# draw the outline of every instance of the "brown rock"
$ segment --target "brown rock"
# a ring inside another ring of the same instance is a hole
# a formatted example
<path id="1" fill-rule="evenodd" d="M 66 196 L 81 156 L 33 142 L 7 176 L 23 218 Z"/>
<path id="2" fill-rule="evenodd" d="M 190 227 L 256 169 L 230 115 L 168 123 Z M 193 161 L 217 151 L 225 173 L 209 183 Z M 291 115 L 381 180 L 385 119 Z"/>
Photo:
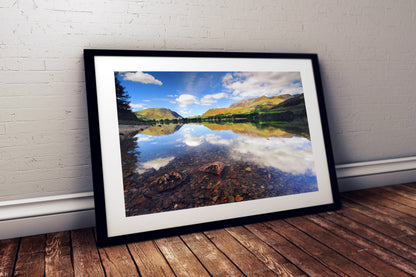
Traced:
<path id="1" fill-rule="evenodd" d="M 222 173 L 224 169 L 225 165 L 224 163 L 219 161 L 214 161 L 216 162 L 211 163 L 200 168 L 200 171 L 213 174 L 216 175 L 221 176 Z"/>
<path id="2" fill-rule="evenodd" d="M 167 173 L 159 177 L 149 185 L 152 189 L 157 191 L 160 192 L 166 191 L 174 188 L 181 184 L 184 178 L 180 173 L 172 171 L 172 172 Z"/>

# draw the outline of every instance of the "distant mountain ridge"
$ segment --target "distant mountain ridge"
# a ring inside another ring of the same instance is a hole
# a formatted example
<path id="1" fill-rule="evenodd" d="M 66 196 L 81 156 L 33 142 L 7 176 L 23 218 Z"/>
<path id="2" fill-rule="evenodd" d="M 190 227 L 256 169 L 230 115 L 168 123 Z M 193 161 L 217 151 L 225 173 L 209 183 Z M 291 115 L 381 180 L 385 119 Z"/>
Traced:
<path id="1" fill-rule="evenodd" d="M 183 118 L 183 117 L 174 111 L 171 110 L 166 108 L 149 108 L 134 112 L 136 113 L 137 118 L 142 119 L 152 120 L 171 119 L 176 119 Z"/>
<path id="2" fill-rule="evenodd" d="M 273 97 L 262 96 L 255 98 L 251 98 L 240 101 L 232 104 L 227 108 L 216 108 L 210 109 L 203 114 L 202 117 L 221 115 L 219 114 L 228 115 L 236 114 L 251 113 L 260 110 L 265 110 L 270 109 L 292 98 L 297 97 L 287 94 L 282 94 L 284 95 L 272 96 Z"/>
<path id="3" fill-rule="evenodd" d="M 138 120 L 143 121 L 180 120 L 195 120 L 207 118 L 229 118 L 237 116 L 240 120 L 243 118 L 249 118 L 252 120 L 255 118 L 265 120 L 288 120 L 296 116 L 305 116 L 306 114 L 304 99 L 304 94 L 293 95 L 285 94 L 284 95 L 272 96 L 273 97 L 262 96 L 255 98 L 246 99 L 232 104 L 227 108 L 213 108 L 208 110 L 200 116 L 196 116 L 191 118 L 184 118 L 176 112 L 166 108 L 149 108 L 134 112 Z"/>
<path id="4" fill-rule="evenodd" d="M 265 96 L 261 96 L 257 98 L 251 98 L 247 99 L 234 103 L 230 105 L 230 108 L 241 107 L 249 107 L 255 105 L 263 104 L 264 105 L 274 105 L 279 104 L 275 102 L 282 102 L 288 99 L 294 97 L 288 94 L 283 95 L 269 97 Z"/>

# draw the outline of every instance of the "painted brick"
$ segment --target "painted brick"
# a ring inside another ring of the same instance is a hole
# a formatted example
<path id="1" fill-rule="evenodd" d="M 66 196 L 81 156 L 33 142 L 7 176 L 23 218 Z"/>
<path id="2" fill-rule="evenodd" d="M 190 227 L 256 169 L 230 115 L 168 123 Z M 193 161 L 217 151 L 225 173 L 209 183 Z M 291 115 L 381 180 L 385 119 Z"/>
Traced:
<path id="1" fill-rule="evenodd" d="M 414 116 L 416 112 L 416 78 L 416 36 L 412 35 L 416 27 L 416 2 L 412 0 L 384 0 L 380 1 L 362 0 L 341 1 L 313 0 L 276 1 L 272 0 L 177 0 L 50 1 L 42 0 L 30 1 L 0 0 L 0 7 L 0 59 L 0 160 L 0 200 L 42 196 L 91 190 L 88 128 L 82 53 L 85 48 L 226 51 L 283 52 L 300 52 L 319 53 L 331 134 L 336 162 L 343 163 L 402 157 L 416 155 L 416 131 Z"/>

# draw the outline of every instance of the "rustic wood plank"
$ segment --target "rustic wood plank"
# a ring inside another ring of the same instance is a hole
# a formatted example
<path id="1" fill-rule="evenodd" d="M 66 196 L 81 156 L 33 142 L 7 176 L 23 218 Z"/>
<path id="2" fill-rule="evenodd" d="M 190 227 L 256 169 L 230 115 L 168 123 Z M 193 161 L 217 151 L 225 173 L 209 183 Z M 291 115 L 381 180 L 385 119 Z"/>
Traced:
<path id="1" fill-rule="evenodd" d="M 358 191 L 348 192 L 343 195 L 348 196 L 355 198 L 359 198 L 362 197 L 367 201 L 373 201 L 377 203 L 377 205 L 381 205 L 400 212 L 413 217 L 416 217 L 416 209 L 411 207 L 392 200 L 379 195 L 368 191 L 369 190 L 364 190 L 366 191 Z"/>
<path id="2" fill-rule="evenodd" d="M 0 240 L 0 276 L 139 276 L 228 276 L 255 275 L 264 276 L 301 276 L 306 274 L 312 276 L 360 275 L 399 276 L 406 274 L 416 277 L 416 183 L 410 183 L 342 194 L 343 209 L 339 211 L 269 222 L 265 224 L 260 223 L 157 240 L 97 249 L 92 229 L 88 229 L 7 240 Z"/>
<path id="3" fill-rule="evenodd" d="M 46 235 L 35 235 L 37 236 L 22 237 L 21 241 L 15 268 L 14 276 L 34 276 L 32 277 L 40 276 L 44 276 L 45 264 L 45 249 Z"/>
<path id="4" fill-rule="evenodd" d="M 10 239 L 0 240 L 0 277 L 8 276 L 12 276 L 13 272 L 14 265 L 16 260 L 17 252 L 19 247 L 19 243 L 20 239 L 18 238 L 13 238 L 15 239 Z"/>
<path id="5" fill-rule="evenodd" d="M 387 277 L 396 276 L 411 276 L 386 263 L 381 260 L 357 247 L 351 243 L 337 236 L 303 217 L 296 217 L 284 220 L 307 234 L 338 253 L 347 258 L 355 264 L 359 265 L 376 276 L 383 276 Z"/>
<path id="6" fill-rule="evenodd" d="M 406 244 L 413 244 L 416 240 L 416 236 L 413 234 L 408 234 L 395 226 L 372 218 L 363 214 L 350 209 L 344 209 L 338 212 L 338 213 L 353 220 L 369 227 L 381 233 L 391 237 Z"/>
<path id="7" fill-rule="evenodd" d="M 194 233 L 181 236 L 183 240 L 207 270 L 212 276 L 244 276 L 231 261 L 221 252 L 212 244 L 204 234 L 200 233 Z"/>
<path id="8" fill-rule="evenodd" d="M 411 183 L 403 184 L 404 185 L 414 188 L 416 188 L 416 182 Z"/>
<path id="9" fill-rule="evenodd" d="M 378 195 L 378 196 L 386 198 L 404 205 L 414 208 L 415 210 L 413 214 L 415 215 L 416 213 L 416 200 L 401 195 L 396 191 L 392 192 L 387 189 L 382 187 L 383 188 L 373 189 L 369 189 L 369 192 Z"/>
<path id="10" fill-rule="evenodd" d="M 406 222 L 411 225 L 416 226 L 416 217 L 412 216 L 391 208 L 385 205 L 380 205 L 377 200 L 375 202 L 374 198 L 368 197 L 365 193 L 359 192 L 362 194 L 357 197 L 358 196 L 351 194 L 353 193 L 345 193 L 341 195 L 342 201 L 346 199 L 352 202 L 369 208 L 381 213 L 385 214 L 389 216 Z"/>
<path id="11" fill-rule="evenodd" d="M 275 273 L 280 276 L 307 276 L 301 270 L 291 263 L 284 257 L 263 241 L 247 229 L 241 226 L 236 227 L 228 228 L 225 230 L 228 232 L 245 247 L 249 250 L 259 259 Z"/>
<path id="12" fill-rule="evenodd" d="M 359 252 L 360 251 L 365 251 L 400 269 L 409 274 L 416 276 L 416 264 L 409 261 L 410 260 L 405 259 L 374 243 L 361 237 L 354 233 L 318 215 L 311 215 L 305 217 L 309 220 L 330 231 L 360 248 Z"/>
<path id="13" fill-rule="evenodd" d="M 339 276 L 334 272 L 308 254 L 303 251 L 286 239 L 265 225 L 260 223 L 247 225 L 245 227 L 269 245 L 287 259 L 294 264 L 299 267 L 302 271 L 311 276 Z"/>
<path id="14" fill-rule="evenodd" d="M 194 255 L 184 243 L 180 238 L 175 236 L 176 237 L 171 237 L 154 240 L 176 275 L 181 276 L 209 276 L 208 272 L 204 268 Z"/>
<path id="15" fill-rule="evenodd" d="M 128 276 L 139 276 L 137 269 L 129 252 L 126 245 L 115 245 L 117 246 L 103 247 L 98 249 L 103 267 L 107 276 L 121 276 L 119 277 Z"/>
<path id="16" fill-rule="evenodd" d="M 397 194 L 410 199 L 416 200 L 416 188 L 408 187 L 410 186 L 400 185 L 393 185 L 391 186 L 387 186 L 383 187 L 383 189 Z"/>
<path id="17" fill-rule="evenodd" d="M 415 263 L 416 261 L 416 253 L 415 249 L 398 241 L 384 235 L 362 224 L 345 217 L 333 212 L 328 212 L 320 215 L 324 217 L 324 218 L 336 224 L 341 226 L 362 237 L 372 242 L 377 244 L 382 247 L 398 255 Z"/>
<path id="18" fill-rule="evenodd" d="M 370 273 L 328 247 L 321 244 L 306 234 L 284 221 L 271 221 L 266 223 L 270 227 L 284 237 L 325 265 L 329 267 L 338 274 L 342 276 L 370 276 Z"/>
<path id="19" fill-rule="evenodd" d="M 73 254 L 74 268 L 74 272 L 75 276 L 105 276 L 104 272 L 98 252 L 92 229 L 81 229 L 79 230 L 71 231 Z"/>
<path id="20" fill-rule="evenodd" d="M 51 233 L 47 234 L 46 243 L 45 269 L 46 276 L 74 276 L 72 261 L 71 260 L 71 255 L 70 232 L 59 232 L 57 233 Z"/>
<path id="21" fill-rule="evenodd" d="M 347 209 L 350 209 L 360 213 L 368 216 L 372 218 L 383 222 L 393 226 L 399 229 L 408 235 L 415 235 L 416 233 L 416 227 L 404 221 L 390 216 L 386 214 L 380 212 L 358 204 L 346 199 L 344 199 L 342 204 L 343 206 L 343 211 Z"/>
<path id="22" fill-rule="evenodd" d="M 413 183 L 415 186 L 412 186 L 412 184 L 404 184 L 392 185 L 392 187 L 396 186 L 400 188 L 402 191 L 406 191 L 412 193 L 412 194 L 416 194 L 416 187 L 416 183 Z M 415 198 L 413 197 L 412 197 L 413 199 Z"/>
<path id="23" fill-rule="evenodd" d="M 127 245 L 133 258 L 139 270 L 139 272 L 142 277 L 165 276 L 171 277 L 175 276 L 172 270 L 162 254 L 153 241 L 141 241 L 143 242 L 131 243 Z"/>
<path id="24" fill-rule="evenodd" d="M 219 249 L 237 266 L 244 274 L 252 276 L 276 276 L 276 274 L 272 271 L 254 255 L 244 247 L 227 232 L 223 229 L 216 230 L 208 231 L 204 232 L 207 236 L 216 246 Z"/>

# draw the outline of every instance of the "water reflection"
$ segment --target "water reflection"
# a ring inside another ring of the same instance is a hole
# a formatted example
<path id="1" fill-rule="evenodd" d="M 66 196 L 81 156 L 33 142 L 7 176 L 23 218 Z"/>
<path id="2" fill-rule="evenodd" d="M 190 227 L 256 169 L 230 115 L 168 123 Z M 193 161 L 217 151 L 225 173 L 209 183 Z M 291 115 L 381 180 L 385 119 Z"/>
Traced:
<path id="1" fill-rule="evenodd" d="M 194 147 L 198 146 L 202 144 L 204 140 L 203 137 L 192 136 L 191 134 L 185 134 L 184 137 L 183 142 L 188 146 Z"/>
<path id="2" fill-rule="evenodd" d="M 168 165 L 175 157 L 173 156 L 169 156 L 171 157 L 159 158 L 152 160 L 146 162 L 140 163 L 140 167 L 137 167 L 136 172 L 138 172 L 140 174 L 152 169 L 157 170 L 158 170 L 162 167 Z"/>
<path id="3" fill-rule="evenodd" d="M 289 127 L 284 124 L 264 125 L 249 123 L 206 123 L 178 125 L 171 124 L 151 126 L 120 137 L 123 165 L 126 207 L 126 216 L 179 209 L 219 204 L 314 191 L 317 187 L 311 144 L 307 127 L 302 125 Z"/>
<path id="4" fill-rule="evenodd" d="M 235 140 L 227 139 L 229 140 L 223 139 L 215 135 L 211 135 L 206 138 L 208 142 L 214 144 L 229 145 L 232 158 L 236 160 L 248 160 L 262 165 L 276 168 L 282 171 L 294 174 L 312 174 L 314 171 L 314 165 L 312 157 L 312 149 L 310 141 L 305 138 L 298 137 L 286 138 L 276 138 L 274 137 L 267 139 L 255 137 L 239 137 Z"/>

